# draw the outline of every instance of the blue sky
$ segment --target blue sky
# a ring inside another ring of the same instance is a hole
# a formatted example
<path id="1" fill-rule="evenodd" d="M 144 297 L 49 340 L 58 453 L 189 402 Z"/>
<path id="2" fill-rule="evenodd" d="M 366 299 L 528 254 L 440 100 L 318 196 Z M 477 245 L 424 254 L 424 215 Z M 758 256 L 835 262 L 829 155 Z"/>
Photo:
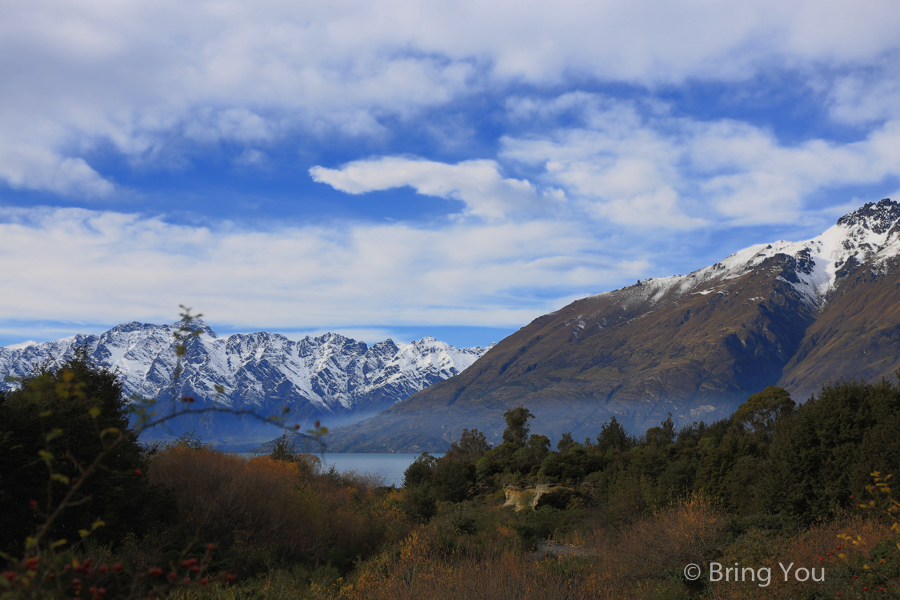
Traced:
<path id="1" fill-rule="evenodd" d="M 812 238 L 863 202 L 900 196 L 900 8 L 894 0 L 749 2 L 614 0 L 555 2 L 347 0 L 326 3 L 144 0 L 37 1 L 0 5 L 0 345 L 102 331 L 122 321 L 173 322 L 182 303 L 202 312 L 217 333 L 274 330 L 295 338 L 331 330 L 371 342 L 390 337 L 406 342 L 429 334 L 457 345 L 485 345 L 578 298 L 653 277 L 692 271 L 754 243 Z"/>

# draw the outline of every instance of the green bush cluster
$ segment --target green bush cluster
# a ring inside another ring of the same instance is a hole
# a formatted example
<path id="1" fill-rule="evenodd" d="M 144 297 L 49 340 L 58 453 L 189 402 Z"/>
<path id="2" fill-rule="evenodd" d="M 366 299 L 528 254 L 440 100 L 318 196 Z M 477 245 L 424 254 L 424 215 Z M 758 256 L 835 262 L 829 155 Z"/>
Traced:
<path id="1" fill-rule="evenodd" d="M 731 417 L 709 424 L 699 421 L 676 430 L 671 417 L 639 437 L 629 435 L 614 417 L 591 439 L 579 444 L 566 433 L 552 451 L 547 436 L 529 433 L 533 415 L 524 406 L 505 412 L 507 425 L 501 445 L 490 447 L 481 432 L 467 430 L 440 459 L 423 453 L 407 470 L 405 484 L 409 491 L 406 508 L 410 515 L 424 521 L 433 516 L 435 502 L 457 502 L 501 490 L 506 486 L 551 484 L 570 488 L 547 496 L 540 504 L 560 509 L 576 505 L 602 509 L 613 521 L 628 521 L 688 493 L 701 492 L 719 499 L 729 514 L 749 521 L 778 518 L 782 522 L 809 523 L 853 506 L 850 496 L 861 493 L 872 471 L 900 472 L 900 384 L 883 381 L 876 383 L 845 381 L 830 384 L 798 407 L 785 390 L 771 386 L 747 399 Z"/>

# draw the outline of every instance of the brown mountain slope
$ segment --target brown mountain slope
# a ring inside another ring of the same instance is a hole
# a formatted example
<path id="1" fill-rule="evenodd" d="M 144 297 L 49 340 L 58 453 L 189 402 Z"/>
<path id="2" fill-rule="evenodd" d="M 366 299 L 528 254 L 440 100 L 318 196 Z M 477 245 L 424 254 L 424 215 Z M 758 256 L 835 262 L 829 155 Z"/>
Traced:
<path id="1" fill-rule="evenodd" d="M 502 341 L 462 374 L 417 394 L 373 419 L 339 429 L 331 445 L 335 451 L 358 451 L 374 447 L 389 451 L 404 449 L 415 451 L 442 448 L 458 437 L 461 429 L 477 427 L 498 437 L 503 425 L 502 412 L 523 404 L 539 417 L 541 431 L 558 437 L 564 430 L 589 436 L 613 415 L 638 430 L 659 423 L 670 412 L 682 420 L 716 419 L 727 415 L 750 394 L 779 379 L 783 365 L 793 356 L 815 312 L 784 279 L 797 267 L 792 257 L 778 256 L 767 259 L 758 271 L 734 279 L 698 277 L 687 289 L 666 289 L 666 280 L 651 281 L 574 302 L 557 312 L 538 319 Z"/>
<path id="2" fill-rule="evenodd" d="M 797 400 L 804 400 L 817 391 L 823 383 L 840 378 L 853 378 L 877 381 L 884 377 L 891 378 L 900 366 L 900 267 L 900 262 L 895 260 L 890 263 L 886 272 L 875 273 L 866 265 L 859 265 L 835 291 L 814 323 L 808 328 L 795 356 L 787 364 L 778 385 L 789 390 Z"/>
<path id="3" fill-rule="evenodd" d="M 802 400 L 832 377 L 879 378 L 900 368 L 900 268 L 900 205 L 885 199 L 841 218 L 835 226 L 810 242 L 781 242 L 747 248 L 716 264 L 687 275 L 648 280 L 626 288 L 582 299 L 540 318 L 505 339 L 461 374 L 424 390 L 371 419 L 335 430 L 329 444 L 333 451 L 404 451 L 443 450 L 466 428 L 480 428 L 495 442 L 504 427 L 502 412 L 523 404 L 538 417 L 534 429 L 556 438 L 564 431 L 593 436 L 612 415 L 637 432 L 657 424 L 671 412 L 677 421 L 713 420 L 729 415 L 739 403 L 768 385 L 781 384 Z"/>

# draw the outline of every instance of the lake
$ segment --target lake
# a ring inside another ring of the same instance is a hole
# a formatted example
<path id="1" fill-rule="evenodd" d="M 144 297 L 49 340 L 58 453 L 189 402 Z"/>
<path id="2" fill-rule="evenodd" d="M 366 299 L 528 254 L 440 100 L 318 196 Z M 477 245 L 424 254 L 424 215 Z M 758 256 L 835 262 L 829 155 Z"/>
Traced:
<path id="1" fill-rule="evenodd" d="M 383 477 L 386 485 L 402 486 L 404 472 L 413 461 L 417 458 L 420 454 L 395 453 L 323 453 L 317 455 L 322 462 L 322 470 L 327 471 L 333 464 L 338 471 L 356 471 L 362 473 L 374 473 Z M 244 454 L 244 456 L 253 457 L 253 454 Z"/>

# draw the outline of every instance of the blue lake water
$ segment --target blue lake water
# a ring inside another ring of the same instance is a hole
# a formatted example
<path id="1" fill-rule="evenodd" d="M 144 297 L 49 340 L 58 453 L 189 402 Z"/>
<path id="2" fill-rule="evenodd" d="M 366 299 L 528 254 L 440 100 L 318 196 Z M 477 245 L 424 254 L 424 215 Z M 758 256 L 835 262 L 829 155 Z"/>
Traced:
<path id="1" fill-rule="evenodd" d="M 373 473 L 384 477 L 386 485 L 402 486 L 404 472 L 420 454 L 390 453 L 325 453 L 318 455 L 322 461 L 322 470 L 328 470 L 332 464 L 338 471 L 356 471 L 360 473 Z"/>
<path id="2" fill-rule="evenodd" d="M 322 470 L 326 471 L 333 465 L 339 471 L 355 471 L 361 473 L 373 473 L 384 478 L 386 485 L 402 486 L 404 472 L 413 461 L 417 458 L 419 454 L 393 453 L 323 453 L 315 455 L 322 461 Z M 243 454 L 249 457 L 256 456 L 252 454 Z"/>

